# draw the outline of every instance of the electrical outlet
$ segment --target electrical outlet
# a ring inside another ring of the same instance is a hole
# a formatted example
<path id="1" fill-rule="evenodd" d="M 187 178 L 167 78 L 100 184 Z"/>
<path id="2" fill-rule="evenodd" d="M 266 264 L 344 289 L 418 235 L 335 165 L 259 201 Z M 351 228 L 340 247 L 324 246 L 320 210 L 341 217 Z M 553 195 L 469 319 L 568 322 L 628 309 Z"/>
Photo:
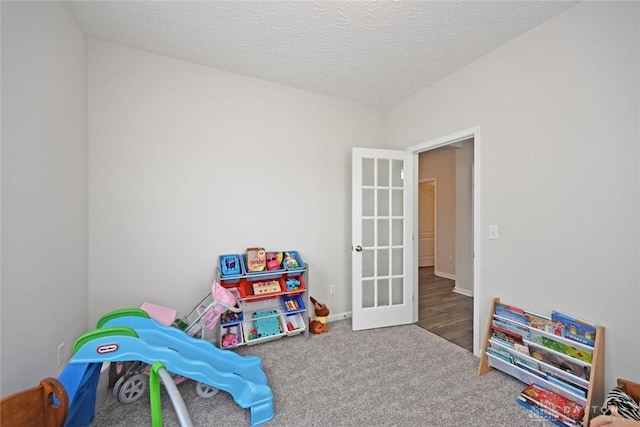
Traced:
<path id="1" fill-rule="evenodd" d="M 64 359 L 64 347 L 65 345 L 63 341 L 57 348 L 57 365 L 59 368 L 62 364 Z"/>
<path id="2" fill-rule="evenodd" d="M 336 286 L 334 285 L 330 285 L 330 295 L 335 295 L 336 293 Z"/>

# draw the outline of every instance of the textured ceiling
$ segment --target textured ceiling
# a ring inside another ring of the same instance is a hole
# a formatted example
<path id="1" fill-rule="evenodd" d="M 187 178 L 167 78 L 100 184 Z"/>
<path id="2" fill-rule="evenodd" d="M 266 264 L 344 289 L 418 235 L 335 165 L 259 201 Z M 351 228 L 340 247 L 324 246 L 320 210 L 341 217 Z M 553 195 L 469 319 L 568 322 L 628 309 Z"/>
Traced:
<path id="1" fill-rule="evenodd" d="M 86 1 L 68 2 L 85 32 L 91 37 L 299 88 L 378 107 L 385 107 L 405 98 L 572 6 L 576 2 L 542 1 L 269 1 Z"/>

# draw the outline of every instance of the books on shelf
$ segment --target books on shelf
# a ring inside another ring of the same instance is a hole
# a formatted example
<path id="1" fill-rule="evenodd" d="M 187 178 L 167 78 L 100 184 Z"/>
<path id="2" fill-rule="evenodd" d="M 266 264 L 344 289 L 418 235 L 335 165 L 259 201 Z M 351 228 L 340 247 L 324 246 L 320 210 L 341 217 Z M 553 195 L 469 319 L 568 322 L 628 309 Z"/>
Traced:
<path id="1" fill-rule="evenodd" d="M 523 345 L 521 349 L 506 349 L 499 344 L 498 342 L 490 340 L 487 349 L 490 353 L 495 355 L 513 364 L 524 365 L 536 370 L 540 370 L 539 364 L 527 356 L 529 356 L 529 351 L 527 346 Z M 505 355 L 502 357 L 495 353 L 497 353 Z"/>
<path id="2" fill-rule="evenodd" d="M 594 393 L 601 388 L 602 376 L 601 357 L 604 335 L 604 329 L 586 321 L 556 310 L 552 311 L 550 315 L 540 314 L 502 303 L 494 297 L 488 326 L 487 337 L 478 372 L 481 376 L 493 367 L 529 385 L 517 398 L 517 402 L 548 422 L 559 426 L 578 427 L 589 424 L 590 416 L 585 409 L 593 406 Z M 596 334 L 602 334 L 596 345 Z"/>
<path id="3" fill-rule="evenodd" d="M 556 354 L 546 348 L 532 345 L 530 345 L 529 348 L 530 355 L 534 358 L 538 360 L 546 363 L 571 374 L 577 377 L 588 381 L 590 377 L 590 367 L 571 360 Z"/>
<path id="4" fill-rule="evenodd" d="M 529 335 L 529 341 L 568 356 L 586 363 L 591 363 L 593 358 L 592 350 L 590 351 L 586 349 L 587 347 L 573 346 L 561 341 L 560 339 L 556 339 L 538 332 L 531 332 Z"/>
<path id="5" fill-rule="evenodd" d="M 527 325 L 532 328 L 540 330 L 554 335 L 556 329 L 554 323 L 550 317 L 534 313 L 529 311 L 525 311 L 525 316 L 527 321 Z"/>
<path id="6" fill-rule="evenodd" d="M 521 392 L 520 397 L 531 405 L 547 410 L 545 412 L 564 423 L 568 425 L 576 425 L 584 416 L 585 412 L 584 407 L 560 395 L 545 389 L 535 384 L 530 384 Z"/>
<path id="7" fill-rule="evenodd" d="M 486 351 L 490 354 L 509 363 L 514 363 L 513 358 L 509 352 L 498 348 L 490 347 L 486 347 Z"/>
<path id="8" fill-rule="evenodd" d="M 519 323 L 510 320 L 498 318 L 496 314 L 491 323 L 502 330 L 506 330 L 520 336 L 524 339 L 529 339 L 529 331 L 528 327 Z"/>
<path id="9" fill-rule="evenodd" d="M 529 354 L 528 349 L 524 344 L 524 340 L 522 336 L 518 334 L 505 329 L 499 327 L 492 324 L 491 329 L 491 337 L 498 340 L 510 348 L 522 353 Z"/>
<path id="10" fill-rule="evenodd" d="M 499 316 L 518 323 L 525 325 L 527 324 L 527 321 L 524 310 L 517 307 L 511 306 L 497 302 L 495 305 L 495 314 Z"/>
<path id="11" fill-rule="evenodd" d="M 577 318 L 568 314 L 559 312 L 554 310 L 551 315 L 551 320 L 558 325 L 563 337 L 592 347 L 595 345 L 596 330 L 596 325 Z"/>
<path id="12" fill-rule="evenodd" d="M 544 346 L 548 348 L 571 357 L 578 360 L 588 363 L 592 363 L 593 354 L 590 352 L 552 339 L 547 337 L 542 337 L 542 342 Z"/>
<path id="13" fill-rule="evenodd" d="M 550 370 L 545 370 L 546 376 L 547 381 L 564 389 L 578 396 L 585 398 L 587 397 L 587 388 L 583 387 L 575 382 L 554 372 L 548 371 Z"/>
<path id="14" fill-rule="evenodd" d="M 522 394 L 521 394 L 516 398 L 517 403 L 536 414 L 541 420 L 545 420 L 560 427 L 581 427 L 584 425 L 579 421 L 574 421 L 560 414 L 538 404 L 536 402 Z"/>

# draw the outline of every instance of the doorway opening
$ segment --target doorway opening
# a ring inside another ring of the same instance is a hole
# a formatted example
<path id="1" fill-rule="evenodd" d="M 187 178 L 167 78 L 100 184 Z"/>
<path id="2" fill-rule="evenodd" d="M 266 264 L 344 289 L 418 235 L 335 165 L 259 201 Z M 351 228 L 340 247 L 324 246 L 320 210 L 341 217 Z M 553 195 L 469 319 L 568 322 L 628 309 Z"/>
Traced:
<path id="1" fill-rule="evenodd" d="M 416 190 L 414 224 L 414 256 L 417 271 L 414 282 L 414 321 L 420 326 L 476 354 L 479 352 L 479 319 L 478 234 L 478 198 L 477 189 L 479 129 L 475 128 L 407 149 L 414 154 L 414 163 Z M 430 196 L 430 191 L 426 184 L 434 182 L 433 223 L 433 265 L 429 265 L 432 258 L 430 253 L 431 219 L 426 217 L 430 211 L 431 201 L 419 199 Z"/>

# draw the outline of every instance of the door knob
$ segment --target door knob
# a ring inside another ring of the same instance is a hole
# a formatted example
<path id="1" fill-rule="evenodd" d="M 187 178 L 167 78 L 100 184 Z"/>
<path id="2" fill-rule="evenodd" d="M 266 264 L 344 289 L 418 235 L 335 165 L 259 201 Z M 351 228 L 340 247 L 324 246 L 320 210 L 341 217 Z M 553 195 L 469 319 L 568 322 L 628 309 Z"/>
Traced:
<path id="1" fill-rule="evenodd" d="M 358 245 L 355 247 L 355 251 L 360 252 L 363 250 L 362 246 Z"/>

